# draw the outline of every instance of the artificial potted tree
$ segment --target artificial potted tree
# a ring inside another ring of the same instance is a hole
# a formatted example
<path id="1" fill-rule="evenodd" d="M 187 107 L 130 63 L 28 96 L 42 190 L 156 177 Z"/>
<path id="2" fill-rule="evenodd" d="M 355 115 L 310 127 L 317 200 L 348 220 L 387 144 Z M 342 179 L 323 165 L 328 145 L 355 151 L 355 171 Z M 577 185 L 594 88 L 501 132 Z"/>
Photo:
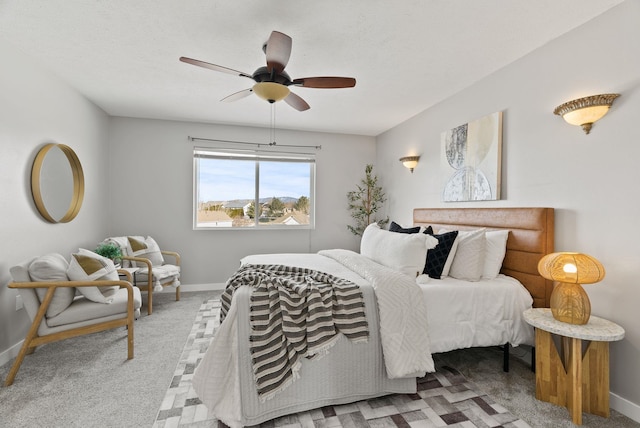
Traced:
<path id="1" fill-rule="evenodd" d="M 382 187 L 377 184 L 377 176 L 373 175 L 373 165 L 369 164 L 365 168 L 365 178 L 361 180 L 361 184 L 357 185 L 357 190 L 347 192 L 348 203 L 348 207 L 351 216 L 355 221 L 355 225 L 348 225 L 347 227 L 353 234 L 361 236 L 368 225 L 375 222 L 382 228 L 389 222 L 389 218 L 377 220 L 375 214 L 379 211 L 386 200 L 386 197 Z"/>

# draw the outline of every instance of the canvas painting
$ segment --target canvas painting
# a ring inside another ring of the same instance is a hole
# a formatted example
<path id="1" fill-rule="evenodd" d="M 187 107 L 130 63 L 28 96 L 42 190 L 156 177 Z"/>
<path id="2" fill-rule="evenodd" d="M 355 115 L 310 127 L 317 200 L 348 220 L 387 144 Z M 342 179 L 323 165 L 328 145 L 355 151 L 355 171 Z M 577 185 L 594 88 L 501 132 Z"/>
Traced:
<path id="1" fill-rule="evenodd" d="M 497 112 L 441 133 L 441 162 L 443 175 L 442 200 L 446 202 L 500 200 L 501 170 L 502 122 L 502 112 Z"/>

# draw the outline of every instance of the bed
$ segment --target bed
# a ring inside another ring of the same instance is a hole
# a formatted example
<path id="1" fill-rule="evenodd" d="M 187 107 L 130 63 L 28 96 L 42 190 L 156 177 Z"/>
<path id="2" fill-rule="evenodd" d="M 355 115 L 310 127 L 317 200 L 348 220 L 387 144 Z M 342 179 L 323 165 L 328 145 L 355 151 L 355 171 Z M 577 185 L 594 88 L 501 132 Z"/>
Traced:
<path id="1" fill-rule="evenodd" d="M 554 213 L 552 208 L 439 208 L 435 209 L 414 209 L 413 226 L 430 227 L 439 233 L 449 230 L 469 231 L 483 228 L 487 231 L 509 230 L 499 276 L 493 280 L 470 282 L 450 278 L 421 280 L 402 274 L 365 257 L 343 250 L 327 250 L 314 254 L 269 254 L 248 256 L 241 261 L 242 268 L 281 266 L 325 272 L 358 285 L 361 291 L 369 333 L 367 343 L 357 343 L 339 334 L 323 358 L 301 361 L 291 382 L 268 397 L 259 394 L 251 356 L 249 323 L 252 287 L 240 286 L 235 289 L 224 320 L 193 376 L 194 389 L 211 414 L 231 427 L 254 425 L 288 414 L 395 393 L 411 393 L 416 391 L 416 378 L 433 369 L 431 354 L 469 347 L 481 346 L 533 344 L 533 331 L 520 317 L 526 307 L 548 307 L 552 283 L 537 275 L 537 262 L 544 255 L 553 251 Z M 412 289 L 408 294 L 396 295 L 404 287 Z M 494 306 L 479 308 L 478 301 Z M 499 293 L 506 288 L 514 290 L 505 295 Z"/>

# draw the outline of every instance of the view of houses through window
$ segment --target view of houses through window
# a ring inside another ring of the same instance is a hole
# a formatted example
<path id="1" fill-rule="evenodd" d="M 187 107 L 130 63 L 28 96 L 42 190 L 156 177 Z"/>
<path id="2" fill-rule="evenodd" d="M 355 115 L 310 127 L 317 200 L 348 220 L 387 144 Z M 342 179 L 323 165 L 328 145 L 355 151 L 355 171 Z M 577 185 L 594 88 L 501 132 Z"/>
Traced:
<path id="1" fill-rule="evenodd" d="M 313 192 L 315 169 L 315 162 L 312 155 L 302 155 L 249 152 L 236 152 L 197 148 L 194 152 L 194 228 L 230 228 L 283 227 L 313 227 Z"/>

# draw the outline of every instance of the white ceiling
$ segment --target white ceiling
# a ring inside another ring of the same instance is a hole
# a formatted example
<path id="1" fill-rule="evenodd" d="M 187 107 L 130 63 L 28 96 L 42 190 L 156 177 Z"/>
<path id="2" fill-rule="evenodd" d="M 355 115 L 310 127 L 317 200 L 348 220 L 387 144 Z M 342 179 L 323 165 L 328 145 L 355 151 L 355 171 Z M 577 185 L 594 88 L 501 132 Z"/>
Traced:
<path id="1" fill-rule="evenodd" d="M 251 80 L 182 63 L 177 59 L 183 55 L 252 74 L 265 60 L 261 47 L 273 29 L 293 37 L 292 54 L 286 70 L 292 78 L 331 75 L 357 78 L 356 87 L 347 89 L 291 88 L 311 105 L 311 109 L 300 113 L 282 102 L 276 103 L 276 126 L 282 128 L 367 135 L 376 136 L 616 5 L 624 0 L 315 0 L 0 0 L 0 37 L 51 70 L 111 115 L 257 126 L 270 126 L 271 110 L 269 104 L 254 95 L 231 103 L 219 102 L 224 96 L 253 86 Z"/>

